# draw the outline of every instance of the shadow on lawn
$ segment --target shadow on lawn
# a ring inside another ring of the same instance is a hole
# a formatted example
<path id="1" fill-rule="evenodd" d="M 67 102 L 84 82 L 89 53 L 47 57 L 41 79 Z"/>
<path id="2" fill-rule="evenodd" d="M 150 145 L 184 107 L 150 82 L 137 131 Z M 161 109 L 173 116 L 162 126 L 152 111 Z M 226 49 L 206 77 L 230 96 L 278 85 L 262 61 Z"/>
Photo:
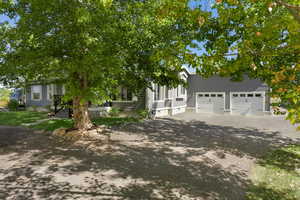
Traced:
<path id="1" fill-rule="evenodd" d="M 132 124 L 120 129 L 134 135 L 147 136 L 147 140 L 131 144 L 119 142 L 114 142 L 111 146 L 111 151 L 106 151 L 99 153 L 89 153 L 76 146 L 65 147 L 56 144 L 45 135 L 31 134 L 30 140 L 19 138 L 22 142 L 17 144 L 13 141 L 0 151 L 0 162 L 5 162 L 7 166 L 0 165 L 0 199 L 6 196 L 17 198 L 32 199 L 134 199 L 170 199 L 174 200 L 189 199 L 203 199 L 207 200 L 216 199 L 241 200 L 245 199 L 246 188 L 251 184 L 247 179 L 247 171 L 234 171 L 231 167 L 225 168 L 212 159 L 203 157 L 206 152 L 218 150 L 240 157 L 248 156 L 254 158 L 260 158 L 268 151 L 274 147 L 293 142 L 287 138 L 283 138 L 277 133 L 265 133 L 252 129 L 241 129 L 230 127 L 210 125 L 198 121 L 186 122 L 169 119 L 161 119 L 159 120 Z M 20 130 L 16 131 L 0 129 L 0 135 L 15 134 L 22 134 Z M 279 193 L 281 199 L 285 199 L 284 194 Z M 173 151 L 178 148 L 182 151 Z M 190 159 L 195 157 L 199 159 Z"/>

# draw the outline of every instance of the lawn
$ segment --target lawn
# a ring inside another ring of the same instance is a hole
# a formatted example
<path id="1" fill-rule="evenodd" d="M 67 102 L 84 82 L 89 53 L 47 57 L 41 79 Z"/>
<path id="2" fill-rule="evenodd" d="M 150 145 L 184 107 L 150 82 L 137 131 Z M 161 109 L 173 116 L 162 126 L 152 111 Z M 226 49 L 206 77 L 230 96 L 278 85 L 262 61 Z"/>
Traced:
<path id="1" fill-rule="evenodd" d="M 36 125 L 30 126 L 30 128 L 38 130 L 53 131 L 56 129 L 61 128 L 71 128 L 73 125 L 73 120 L 71 119 L 55 119 L 47 121 L 38 124 Z M 133 122 L 138 122 L 139 120 L 135 118 L 129 117 L 107 117 L 105 118 L 100 118 L 94 119 L 92 120 L 94 124 L 99 125 L 113 126 L 120 125 Z"/>
<path id="2" fill-rule="evenodd" d="M 17 111 L 19 112 L 0 112 L 0 125 L 15 126 L 20 126 L 25 124 L 37 122 L 38 120 L 47 119 L 47 113 L 35 112 L 21 111 Z M 52 131 L 59 128 L 71 128 L 73 125 L 73 120 L 71 119 L 50 119 L 34 125 L 28 126 L 33 129 L 38 130 Z M 102 125 L 111 126 L 120 125 L 132 122 L 138 122 L 139 120 L 135 118 L 131 117 L 107 117 L 105 118 L 101 118 L 93 119 L 93 123 L 97 125 Z"/>
<path id="3" fill-rule="evenodd" d="M 0 125 L 17 126 L 21 126 L 22 124 L 31 123 L 35 122 L 42 119 L 46 119 L 47 117 L 47 113 L 39 112 L 20 111 L 16 112 L 0 112 Z"/>
<path id="4" fill-rule="evenodd" d="M 264 158 L 259 161 L 253 172 L 252 182 L 253 181 L 255 186 L 251 186 L 248 195 L 248 200 L 300 200 L 300 145 L 290 145 L 292 146 L 285 147 L 275 150 L 271 152 Z"/>

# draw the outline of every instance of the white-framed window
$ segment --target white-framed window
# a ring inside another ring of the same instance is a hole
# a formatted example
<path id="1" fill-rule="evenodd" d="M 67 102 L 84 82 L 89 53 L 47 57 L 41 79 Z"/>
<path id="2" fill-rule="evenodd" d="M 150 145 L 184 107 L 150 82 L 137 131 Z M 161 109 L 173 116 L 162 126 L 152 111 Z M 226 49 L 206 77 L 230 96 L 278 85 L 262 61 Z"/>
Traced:
<path id="1" fill-rule="evenodd" d="M 186 93 L 186 88 L 185 87 L 181 85 L 181 94 L 183 97 Z"/>
<path id="2" fill-rule="evenodd" d="M 169 89 L 166 85 L 164 89 L 165 89 L 165 99 L 169 99 L 169 95 L 170 97 L 169 93 Z"/>
<path id="3" fill-rule="evenodd" d="M 118 93 L 112 96 L 112 100 L 115 101 L 133 101 L 134 99 L 133 93 L 128 89 L 123 87 L 118 89 Z"/>
<path id="4" fill-rule="evenodd" d="M 40 101 L 42 98 L 42 86 L 40 85 L 35 85 L 31 86 L 31 99 L 34 101 Z"/>
<path id="5" fill-rule="evenodd" d="M 62 85 L 62 94 L 65 95 L 66 94 L 65 85 Z"/>
<path id="6" fill-rule="evenodd" d="M 47 85 L 47 100 L 51 101 L 52 99 L 53 101 L 54 89 L 54 85 L 50 84 L 52 85 Z"/>
<path id="7" fill-rule="evenodd" d="M 159 84 L 154 84 L 154 101 L 160 101 L 164 100 L 165 93 L 164 90 L 165 92 L 165 87 L 161 86 L 157 85 Z"/>
<path id="8" fill-rule="evenodd" d="M 176 89 L 176 97 L 184 97 L 186 94 L 186 90 L 184 86 L 183 85 L 179 85 Z"/>

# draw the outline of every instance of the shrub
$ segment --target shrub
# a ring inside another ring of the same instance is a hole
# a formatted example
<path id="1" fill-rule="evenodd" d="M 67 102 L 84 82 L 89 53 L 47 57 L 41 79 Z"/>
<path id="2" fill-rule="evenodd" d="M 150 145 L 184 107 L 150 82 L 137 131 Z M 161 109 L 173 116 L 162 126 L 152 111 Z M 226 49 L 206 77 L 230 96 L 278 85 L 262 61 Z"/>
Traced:
<path id="1" fill-rule="evenodd" d="M 19 104 L 17 100 L 13 99 L 9 101 L 7 107 L 8 105 L 8 109 L 11 111 L 17 111 L 18 109 Z"/>
<path id="2" fill-rule="evenodd" d="M 139 118 L 144 119 L 149 118 L 149 111 L 144 109 L 140 110 L 138 110 L 137 113 L 139 117 Z"/>
<path id="3" fill-rule="evenodd" d="M 120 109 L 113 107 L 112 107 L 109 113 L 109 114 L 111 117 L 115 117 L 119 116 L 120 112 Z"/>

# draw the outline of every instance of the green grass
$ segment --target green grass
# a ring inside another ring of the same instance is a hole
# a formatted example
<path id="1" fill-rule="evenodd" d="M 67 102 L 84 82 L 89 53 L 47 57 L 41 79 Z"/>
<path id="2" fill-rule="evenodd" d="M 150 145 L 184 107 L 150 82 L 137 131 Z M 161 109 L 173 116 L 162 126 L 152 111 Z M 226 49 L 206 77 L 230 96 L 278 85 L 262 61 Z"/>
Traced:
<path id="1" fill-rule="evenodd" d="M 47 113 L 35 112 L 21 111 L 17 111 L 19 112 L 0 112 L 0 125 L 16 126 L 20 126 L 25 124 L 37 122 L 39 120 L 46 119 L 47 117 Z M 30 128 L 37 130 L 53 131 L 54 130 L 60 128 L 69 128 L 73 127 L 73 120 L 69 119 L 50 119 L 47 121 L 45 121 L 35 125 L 30 126 Z M 131 117 L 108 117 L 106 118 L 98 118 L 93 120 L 93 122 L 97 125 L 115 126 L 133 122 L 138 122 L 139 120 L 135 118 Z"/>
<path id="2" fill-rule="evenodd" d="M 52 131 L 53 131 L 59 128 L 72 128 L 73 126 L 73 120 L 69 119 L 50 119 L 50 120 L 42 122 L 38 124 L 30 126 L 30 128 L 37 130 Z"/>
<path id="3" fill-rule="evenodd" d="M 135 118 L 131 117 L 107 117 L 105 118 L 98 118 L 93 120 L 93 124 L 94 122 L 97 126 L 98 125 L 115 126 L 124 124 L 129 123 L 139 122 L 139 120 Z"/>
<path id="4" fill-rule="evenodd" d="M 38 130 L 53 131 L 59 128 L 69 128 L 73 127 L 73 120 L 69 119 L 54 119 L 52 120 L 46 121 L 30 127 L 30 128 Z M 120 125 L 133 122 L 138 122 L 139 120 L 135 118 L 125 117 L 109 117 L 105 118 L 98 118 L 93 120 L 93 123 L 97 124 L 95 125 L 100 125 L 113 126 Z"/>
<path id="5" fill-rule="evenodd" d="M 0 112 L 0 125 L 17 126 L 19 126 L 26 123 L 32 123 L 42 119 L 48 118 L 46 113 L 37 112 L 19 111 L 17 112 Z"/>
<path id="6" fill-rule="evenodd" d="M 253 172 L 252 180 L 254 184 L 253 186 L 250 186 L 248 194 L 248 200 L 300 200 L 300 145 L 292 145 L 290 146 L 281 148 L 271 152 L 264 158 L 259 161 Z"/>

